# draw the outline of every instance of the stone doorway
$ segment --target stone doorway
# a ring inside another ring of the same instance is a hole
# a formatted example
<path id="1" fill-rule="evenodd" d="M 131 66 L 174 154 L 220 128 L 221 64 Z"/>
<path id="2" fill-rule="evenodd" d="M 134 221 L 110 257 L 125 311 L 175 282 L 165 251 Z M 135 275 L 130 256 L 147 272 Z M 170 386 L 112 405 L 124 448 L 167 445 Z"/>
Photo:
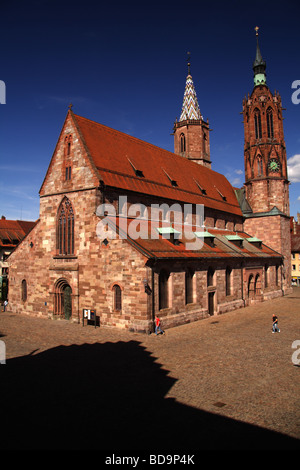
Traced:
<path id="1" fill-rule="evenodd" d="M 208 312 L 210 316 L 214 315 L 214 296 L 215 292 L 209 292 L 208 295 Z"/>
<path id="2" fill-rule="evenodd" d="M 61 279 L 55 284 L 54 305 L 54 315 L 58 315 L 62 318 L 69 320 L 72 315 L 72 289 L 68 283 L 65 279 Z"/>

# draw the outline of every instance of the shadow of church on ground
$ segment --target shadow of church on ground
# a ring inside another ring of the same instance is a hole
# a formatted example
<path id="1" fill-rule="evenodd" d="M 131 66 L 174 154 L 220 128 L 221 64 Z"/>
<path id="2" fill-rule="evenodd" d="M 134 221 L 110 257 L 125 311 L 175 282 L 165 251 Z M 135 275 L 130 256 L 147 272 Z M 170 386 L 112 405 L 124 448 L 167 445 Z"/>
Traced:
<path id="1" fill-rule="evenodd" d="M 6 366 L 1 367 L 1 430 L 0 449 L 94 449 L 106 451 L 145 450 L 155 452 L 172 449 L 176 451 L 220 449 L 299 449 L 299 441 L 284 435 L 184 405 L 165 396 L 176 381 L 138 341 L 123 342 L 61 346 L 42 352 L 7 360 Z"/>

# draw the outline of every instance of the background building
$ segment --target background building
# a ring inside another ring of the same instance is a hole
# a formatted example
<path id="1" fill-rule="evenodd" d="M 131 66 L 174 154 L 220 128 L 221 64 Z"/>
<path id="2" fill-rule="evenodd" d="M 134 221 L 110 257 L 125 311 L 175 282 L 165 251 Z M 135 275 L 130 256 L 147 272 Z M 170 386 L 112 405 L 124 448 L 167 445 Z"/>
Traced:
<path id="1" fill-rule="evenodd" d="M 15 220 L 6 220 L 5 216 L 2 216 L 0 220 L 0 301 L 2 302 L 7 299 L 8 288 L 9 265 L 7 260 L 8 256 L 12 253 L 17 246 L 30 231 L 34 226 L 35 222 Z"/>
<path id="2" fill-rule="evenodd" d="M 300 215 L 298 212 L 297 217 L 297 222 L 292 216 L 291 221 L 291 275 L 292 285 L 296 286 L 300 286 Z"/>

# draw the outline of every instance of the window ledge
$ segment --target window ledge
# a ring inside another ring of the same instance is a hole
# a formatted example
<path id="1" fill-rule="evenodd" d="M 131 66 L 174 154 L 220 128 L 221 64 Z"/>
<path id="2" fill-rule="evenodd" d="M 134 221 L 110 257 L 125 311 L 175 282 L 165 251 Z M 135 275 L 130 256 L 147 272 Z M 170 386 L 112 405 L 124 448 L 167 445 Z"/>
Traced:
<path id="1" fill-rule="evenodd" d="M 53 259 L 75 259 L 79 258 L 75 255 L 57 255 L 53 256 Z"/>

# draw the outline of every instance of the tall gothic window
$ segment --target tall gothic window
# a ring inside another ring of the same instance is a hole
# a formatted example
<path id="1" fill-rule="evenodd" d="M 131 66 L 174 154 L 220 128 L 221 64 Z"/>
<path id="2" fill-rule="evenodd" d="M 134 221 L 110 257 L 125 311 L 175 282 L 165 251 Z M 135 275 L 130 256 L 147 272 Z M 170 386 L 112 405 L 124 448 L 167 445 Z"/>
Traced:
<path id="1" fill-rule="evenodd" d="M 113 302 L 114 310 L 117 311 L 121 311 L 122 309 L 122 294 L 121 287 L 117 284 L 116 283 L 113 287 Z"/>
<path id="2" fill-rule="evenodd" d="M 26 301 L 27 299 L 27 281 L 24 279 L 23 278 L 21 285 L 21 293 L 22 301 Z"/>
<path id="3" fill-rule="evenodd" d="M 64 151 L 65 156 L 70 156 L 71 152 L 72 142 L 72 135 L 68 135 L 65 137 L 64 144 L 65 142 Z"/>
<path id="4" fill-rule="evenodd" d="M 273 122 L 273 113 L 271 108 L 268 108 L 267 111 L 267 124 L 268 138 L 272 138 L 274 137 Z"/>
<path id="5" fill-rule="evenodd" d="M 255 131 L 255 135 L 256 139 L 258 139 L 262 138 L 261 118 L 261 117 L 260 113 L 258 109 L 256 109 L 254 113 L 254 117 Z"/>
<path id="6" fill-rule="evenodd" d="M 261 156 L 258 156 L 257 159 L 257 174 L 258 176 L 262 176 L 263 174 L 263 162 Z"/>
<path id="7" fill-rule="evenodd" d="M 72 205 L 69 199 L 65 197 L 62 202 L 59 209 L 57 219 L 57 246 L 58 254 L 63 255 L 70 255 L 74 254 L 74 213 Z"/>
<path id="8" fill-rule="evenodd" d="M 186 143 L 185 136 L 186 135 L 182 134 L 180 136 L 180 149 L 181 153 L 185 153 L 186 149 Z"/>
<path id="9" fill-rule="evenodd" d="M 65 137 L 64 144 L 64 172 L 63 176 L 65 180 L 66 181 L 67 181 L 71 180 L 72 176 L 72 154 L 71 156 L 72 148 L 72 135 L 68 135 Z"/>

